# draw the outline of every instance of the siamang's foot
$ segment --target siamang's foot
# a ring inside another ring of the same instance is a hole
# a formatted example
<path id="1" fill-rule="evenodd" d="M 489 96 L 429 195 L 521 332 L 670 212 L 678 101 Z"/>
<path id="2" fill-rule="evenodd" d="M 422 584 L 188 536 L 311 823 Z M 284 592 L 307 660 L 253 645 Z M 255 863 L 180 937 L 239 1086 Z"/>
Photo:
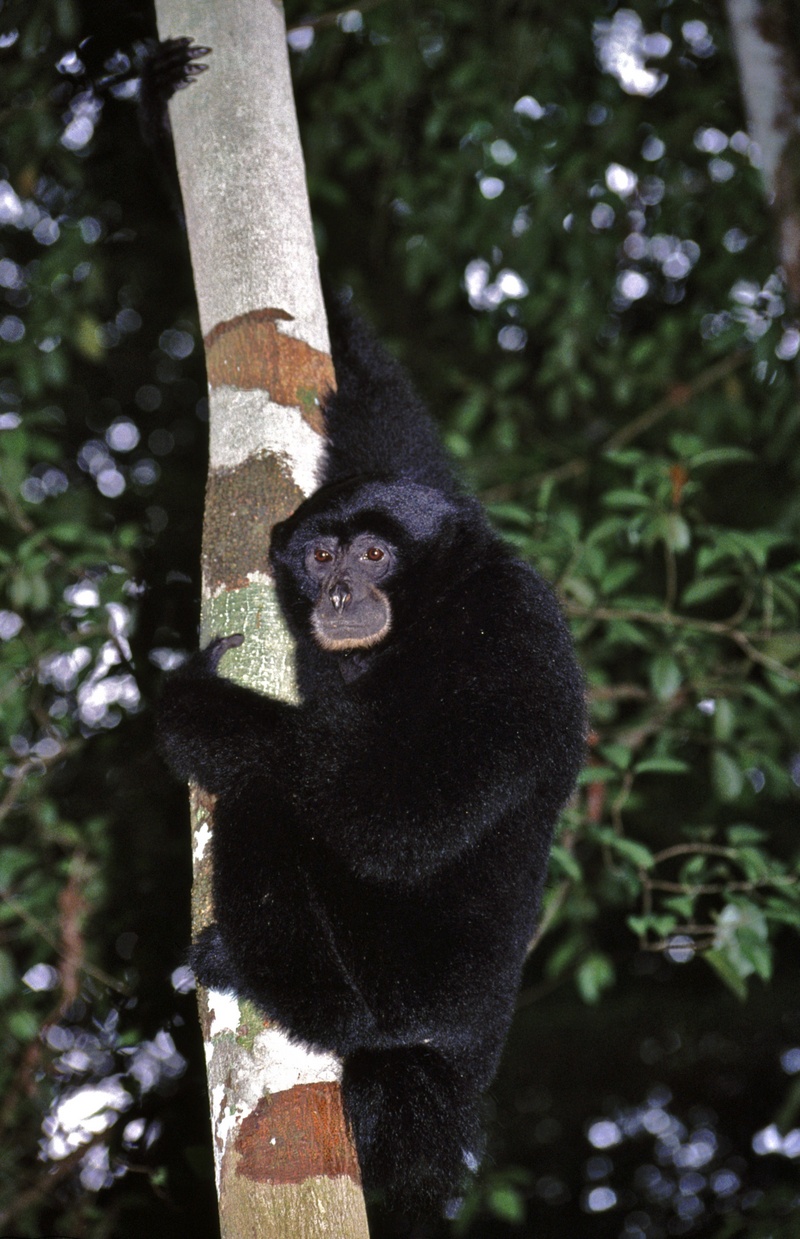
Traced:
<path id="1" fill-rule="evenodd" d="M 200 74 L 209 67 L 203 63 L 198 63 L 200 58 L 211 53 L 211 48 L 192 44 L 192 38 L 186 36 L 164 40 L 149 49 L 142 71 L 143 87 L 163 103 L 167 102 L 177 90 L 185 89 Z"/>
<path id="2" fill-rule="evenodd" d="M 213 923 L 202 930 L 190 949 L 189 962 L 196 979 L 202 986 L 222 991 L 237 991 L 236 974 L 217 925 Z"/>
<path id="3" fill-rule="evenodd" d="M 225 636 L 216 636 L 202 652 L 209 670 L 216 672 L 222 657 L 227 650 L 240 646 L 244 640 L 243 634 L 238 633 Z"/>

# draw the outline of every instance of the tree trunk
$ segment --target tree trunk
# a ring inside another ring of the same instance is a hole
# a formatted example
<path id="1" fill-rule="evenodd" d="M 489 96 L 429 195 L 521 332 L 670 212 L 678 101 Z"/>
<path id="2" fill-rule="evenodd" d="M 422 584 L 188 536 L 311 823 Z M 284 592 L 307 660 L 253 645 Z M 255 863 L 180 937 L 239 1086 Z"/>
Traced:
<path id="1" fill-rule="evenodd" d="M 726 0 L 728 17 L 738 64 L 740 80 L 750 136 L 760 147 L 765 188 L 776 220 L 779 260 L 784 270 L 789 296 L 795 307 L 800 307 L 800 63 L 789 6 L 797 0 Z"/>
<path id="2" fill-rule="evenodd" d="M 322 445 L 319 399 L 334 382 L 289 71 L 282 8 L 266 0 L 231 0 L 215 5 L 183 0 L 156 0 L 160 37 L 187 35 L 212 48 L 208 73 L 173 99 L 170 110 L 207 362 L 210 403 L 210 463 L 203 534 L 201 644 L 217 634 L 245 633 L 245 644 L 225 656 L 224 674 L 270 695 L 293 698 L 292 646 L 276 604 L 267 558 L 271 525 L 285 518 L 313 488 Z M 292 1044 L 249 1003 L 216 993 L 199 991 L 199 1009 L 205 1040 L 222 1239 L 265 1239 L 289 1236 L 365 1239 L 368 1234 L 356 1159 L 342 1116 L 338 1083 L 340 1065 L 334 1057 L 309 1053 Z M 193 794 L 193 932 L 212 919 L 208 840 L 212 828 L 213 800 Z"/>

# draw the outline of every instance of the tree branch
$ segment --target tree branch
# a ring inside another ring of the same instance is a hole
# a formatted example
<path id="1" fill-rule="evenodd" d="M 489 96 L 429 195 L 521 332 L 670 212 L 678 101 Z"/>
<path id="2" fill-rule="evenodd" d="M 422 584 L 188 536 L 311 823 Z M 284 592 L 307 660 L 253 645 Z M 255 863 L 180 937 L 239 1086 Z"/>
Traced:
<path id="1" fill-rule="evenodd" d="M 316 486 L 316 467 L 322 451 L 321 400 L 335 384 L 291 84 L 282 6 L 257 0 L 232 0 L 216 5 L 183 0 L 156 0 L 161 36 L 191 33 L 199 45 L 214 48 L 207 74 L 172 100 L 170 110 L 206 356 L 209 391 L 210 454 L 202 553 L 201 645 L 217 634 L 245 633 L 245 645 L 225 655 L 225 676 L 282 700 L 295 697 L 291 642 L 278 607 L 267 558 L 271 525 L 286 518 Z M 340 1063 L 331 1055 L 306 1053 L 247 1002 L 200 989 L 198 997 L 205 1041 L 222 1239 L 302 1233 L 305 1238 L 366 1239 L 367 1227 L 356 1159 L 341 1110 L 338 1086 Z M 193 794 L 195 877 L 193 891 L 193 927 L 196 932 L 213 918 L 208 830 L 214 823 L 210 797 Z"/>
<path id="2" fill-rule="evenodd" d="M 629 608 L 589 607 L 566 601 L 563 608 L 570 617 L 608 622 L 621 621 L 697 631 L 722 637 L 732 641 L 756 663 L 794 683 L 800 683 L 800 673 L 759 650 L 753 644 L 753 640 L 768 640 L 773 634 L 764 630 L 749 634 L 735 626 L 735 621 L 713 621 L 687 616 L 664 610 L 652 611 L 641 608 Z"/>

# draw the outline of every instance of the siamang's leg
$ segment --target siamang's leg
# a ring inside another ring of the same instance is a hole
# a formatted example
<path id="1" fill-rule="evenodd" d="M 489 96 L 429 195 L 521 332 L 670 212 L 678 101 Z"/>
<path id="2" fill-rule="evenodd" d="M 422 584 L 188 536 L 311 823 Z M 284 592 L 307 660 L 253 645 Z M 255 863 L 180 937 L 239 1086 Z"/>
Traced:
<path id="1" fill-rule="evenodd" d="M 242 923 L 240 907 L 235 920 L 218 906 L 216 922 L 202 931 L 191 948 L 190 961 L 196 977 L 203 985 L 250 999 L 270 1018 L 311 1045 L 343 1055 L 360 1045 L 372 1043 L 377 1034 L 373 1016 L 341 964 L 341 958 L 319 934 L 319 928 L 302 903 L 294 902 L 279 912 L 283 923 L 278 927 L 275 918 L 256 915 L 249 926 Z"/>
<path id="2" fill-rule="evenodd" d="M 193 942 L 190 952 L 190 964 L 197 980 L 206 987 L 224 992 L 231 991 L 242 997 L 254 997 L 249 992 L 249 988 L 240 974 L 233 957 L 227 947 L 217 924 L 213 923 L 205 927 Z"/>
<path id="3" fill-rule="evenodd" d="M 215 673 L 224 651 L 242 643 L 241 634 L 226 637 L 219 637 L 193 656 L 168 678 L 158 710 L 157 726 L 159 745 L 168 763 L 178 776 L 198 784 L 209 792 L 218 793 L 236 784 L 248 772 L 259 766 L 266 772 L 274 755 L 272 740 L 280 731 L 290 731 L 295 708 L 234 684 Z"/>
<path id="4" fill-rule="evenodd" d="M 277 780 L 252 778 L 240 789 L 224 793 L 217 800 L 212 844 L 215 927 L 204 932 L 193 947 L 192 964 L 199 980 L 210 987 L 226 989 L 249 998 L 277 1022 L 311 1044 L 342 1053 L 375 1037 L 374 1020 L 361 994 L 341 908 L 335 911 L 324 896 L 324 883 L 316 882 L 304 851 L 298 851 L 298 825 L 296 815 Z"/>
<path id="5" fill-rule="evenodd" d="M 313 937 L 312 928 L 295 922 L 293 939 L 289 951 L 270 938 L 262 924 L 263 938 L 254 943 L 256 954 L 242 953 L 242 939 L 238 934 L 232 942 L 217 922 L 202 930 L 190 949 L 190 962 L 197 980 L 208 988 L 229 992 L 250 1000 L 272 1020 L 317 1049 L 344 1055 L 377 1037 L 374 1020 L 360 995 L 351 988 L 336 959 L 330 957 L 323 943 Z M 295 918 L 303 916 L 303 911 L 295 906 L 291 912 Z"/>

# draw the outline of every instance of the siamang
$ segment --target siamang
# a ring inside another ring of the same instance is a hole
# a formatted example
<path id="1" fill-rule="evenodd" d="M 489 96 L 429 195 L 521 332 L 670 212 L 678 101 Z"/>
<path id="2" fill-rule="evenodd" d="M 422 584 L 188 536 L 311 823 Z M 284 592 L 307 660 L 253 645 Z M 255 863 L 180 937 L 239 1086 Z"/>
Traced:
<path id="1" fill-rule="evenodd" d="M 323 403 L 328 442 L 318 490 L 272 532 L 270 556 L 280 604 L 295 640 L 301 704 L 285 704 L 236 685 L 217 674 L 220 657 L 243 637 L 220 636 L 170 676 L 161 709 L 160 742 L 173 771 L 217 796 L 212 844 L 215 921 L 198 936 L 190 959 L 200 983 L 250 999 L 294 1039 L 341 1056 L 343 1098 L 367 1188 L 380 1188 L 391 1202 L 423 1212 L 451 1209 L 480 1158 L 480 1102 L 496 1071 L 537 915 L 554 825 L 573 788 L 584 753 L 585 721 L 582 681 L 564 620 L 549 586 L 492 531 L 477 500 L 464 492 L 407 377 L 348 308 L 339 305 L 331 315 L 337 390 Z"/>

